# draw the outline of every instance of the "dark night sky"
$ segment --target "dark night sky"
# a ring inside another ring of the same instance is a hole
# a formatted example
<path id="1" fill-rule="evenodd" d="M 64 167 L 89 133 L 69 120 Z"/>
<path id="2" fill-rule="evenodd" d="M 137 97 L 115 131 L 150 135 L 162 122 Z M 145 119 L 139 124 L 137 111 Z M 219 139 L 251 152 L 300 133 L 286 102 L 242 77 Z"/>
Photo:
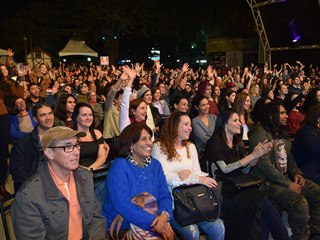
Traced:
<path id="1" fill-rule="evenodd" d="M 271 46 L 283 46 L 289 43 L 296 37 L 300 37 L 299 41 L 300 45 L 315 44 L 320 44 L 320 29 L 319 25 L 320 17 L 320 2 L 317 0 L 288 0 L 283 2 L 264 7 L 261 10 L 265 25 L 266 30 L 271 42 Z"/>
<path id="2" fill-rule="evenodd" d="M 300 36 L 300 42 L 306 44 L 320 44 L 320 28 L 318 24 L 320 20 L 320 0 L 285 0 L 282 2 L 260 8 L 266 29 L 271 45 L 276 46 L 281 46 L 292 39 L 294 34 Z M 224 12 L 227 12 L 229 8 L 237 7 L 246 14 L 251 14 L 249 7 L 245 0 L 203 0 L 198 2 L 192 1 L 197 5 L 202 4 L 204 7 L 209 6 L 214 6 Z M 31 3 L 38 2 L 42 2 L 39 0 L 12 0 L 5 2 L 9 6 L 1 13 L 0 18 L 12 15 L 20 8 L 24 8 Z M 179 1 L 171 0 L 172 1 L 164 0 L 159 0 L 159 3 L 164 2 L 171 2 L 173 8 L 177 8 L 177 17 L 185 12 L 183 4 L 180 5 Z M 201 11 L 195 11 L 191 13 L 195 17 L 192 19 L 197 19 L 197 15 L 202 15 Z M 263 2 L 265 0 L 256 0 L 259 2 Z M 54 0 L 50 2 L 55 2 Z"/>
<path id="3" fill-rule="evenodd" d="M 285 0 L 282 2 L 260 8 L 271 47 L 286 46 L 290 46 L 295 35 L 300 37 L 299 45 L 320 44 L 320 29 L 319 25 L 320 15 L 320 0 Z M 219 9 L 219 11 L 222 15 L 221 19 L 230 17 L 228 13 L 230 9 L 236 9 L 244 15 L 252 17 L 252 16 L 249 6 L 245 0 L 203 0 L 199 1 L 185 0 L 158 0 L 159 4 L 166 4 L 174 9 L 173 13 L 177 19 L 183 16 L 195 26 L 198 18 L 202 16 L 205 8 L 212 8 L 212 13 L 217 13 L 213 10 Z M 12 0 L 8 1 L 9 7 L 2 10 L 1 19 L 12 16 L 19 9 L 28 7 L 32 3 L 38 2 L 41 3 L 41 0 Z M 46 2 L 54 3 L 57 0 L 46 0 Z M 186 26 L 191 23 L 185 22 Z M 124 4 L 130 0 L 123 1 Z M 0 48 L 7 47 L 0 45 Z M 191 33 L 195 29 L 190 29 Z M 253 21 L 249 24 L 253 25 Z M 256 0 L 261 2 L 262 0 Z"/>

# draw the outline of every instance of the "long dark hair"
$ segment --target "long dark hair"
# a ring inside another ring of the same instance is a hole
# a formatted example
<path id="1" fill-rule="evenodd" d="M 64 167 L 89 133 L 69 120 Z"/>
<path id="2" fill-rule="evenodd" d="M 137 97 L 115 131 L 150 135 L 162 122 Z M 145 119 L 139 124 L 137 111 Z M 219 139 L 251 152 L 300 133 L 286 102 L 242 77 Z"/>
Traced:
<path id="1" fill-rule="evenodd" d="M 0 66 L 3 66 L 7 68 L 9 75 L 7 76 L 3 76 L 0 70 L 0 94 L 1 98 L 3 98 L 4 103 L 9 113 L 10 114 L 14 114 L 14 107 L 12 107 L 13 102 L 15 101 L 14 96 L 17 94 L 12 90 L 19 85 L 15 81 L 11 79 L 10 72 L 10 68 L 3 64 L 0 64 Z"/>
<path id="2" fill-rule="evenodd" d="M 221 110 L 221 112 L 229 108 L 228 105 L 228 100 L 226 99 L 227 95 L 229 97 L 231 94 L 236 93 L 235 91 L 229 88 L 228 88 L 221 90 L 221 94 L 220 99 L 218 105 L 219 113 Z"/>
<path id="3" fill-rule="evenodd" d="M 198 116 L 199 112 L 196 108 L 197 106 L 198 108 L 200 104 L 203 99 L 209 99 L 205 96 L 203 95 L 199 95 L 195 97 L 192 104 L 192 109 L 191 107 L 190 113 L 189 115 L 191 119 L 196 118 L 194 117 Z"/>
<path id="4" fill-rule="evenodd" d="M 131 153 L 131 146 L 139 141 L 143 129 L 146 130 L 152 137 L 152 131 L 146 124 L 140 123 L 132 123 L 125 128 L 124 128 L 122 132 L 121 132 L 117 141 L 117 150 L 116 148 L 119 157 L 124 157 L 124 158 L 128 157 Z"/>
<path id="5" fill-rule="evenodd" d="M 262 116 L 260 120 L 260 123 L 263 128 L 270 133 L 275 138 L 280 138 L 287 137 L 287 132 L 286 134 L 285 126 L 280 125 L 280 106 L 284 106 L 279 102 L 277 101 L 273 101 L 264 105 L 264 111 L 261 112 Z"/>
<path id="6" fill-rule="evenodd" d="M 77 100 L 74 95 L 65 93 L 61 95 L 57 103 L 57 105 L 54 111 L 54 115 L 59 119 L 66 121 L 67 117 L 67 112 L 66 108 L 67 100 L 69 97 L 75 98 L 74 99 L 77 103 Z"/>
<path id="7" fill-rule="evenodd" d="M 220 137 L 227 145 L 226 129 L 226 126 L 229 120 L 233 114 L 238 114 L 235 110 L 231 109 L 230 109 L 220 112 L 217 118 L 214 132 L 212 136 L 216 136 Z M 234 135 L 233 140 L 233 144 L 238 151 L 240 151 L 240 154 L 244 156 L 245 156 L 245 150 L 244 145 L 239 135 Z"/>
<path id="8" fill-rule="evenodd" d="M 78 127 L 77 118 L 79 114 L 80 108 L 85 107 L 89 108 L 92 112 L 93 120 L 91 126 L 89 128 L 90 133 L 94 141 L 98 140 L 97 139 L 95 134 L 94 131 L 95 126 L 94 121 L 94 112 L 92 106 L 88 103 L 84 102 L 80 102 L 78 103 L 77 103 L 74 109 L 74 111 L 72 115 L 73 124 L 73 128 L 74 130 L 78 130 Z"/>

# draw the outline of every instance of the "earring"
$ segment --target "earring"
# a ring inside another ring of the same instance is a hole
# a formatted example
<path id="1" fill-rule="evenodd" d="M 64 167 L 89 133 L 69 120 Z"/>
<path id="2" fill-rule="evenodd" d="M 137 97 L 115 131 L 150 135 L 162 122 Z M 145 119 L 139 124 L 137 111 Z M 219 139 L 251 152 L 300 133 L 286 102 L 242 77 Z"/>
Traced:
<path id="1" fill-rule="evenodd" d="M 131 155 L 133 153 L 133 149 L 131 147 L 130 151 Z"/>

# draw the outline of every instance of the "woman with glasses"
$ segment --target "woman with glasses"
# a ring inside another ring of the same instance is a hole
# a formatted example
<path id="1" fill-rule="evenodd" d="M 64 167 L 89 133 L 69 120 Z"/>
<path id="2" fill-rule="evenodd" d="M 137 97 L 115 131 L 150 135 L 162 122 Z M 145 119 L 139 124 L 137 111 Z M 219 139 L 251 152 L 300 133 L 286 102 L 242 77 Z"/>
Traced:
<path id="1" fill-rule="evenodd" d="M 81 102 L 76 105 L 72 116 L 73 122 L 73 129 L 81 131 L 86 133 L 86 137 L 80 137 L 79 142 L 81 143 L 80 156 L 79 164 L 84 167 L 95 170 L 101 167 L 105 163 L 108 153 L 109 149 L 105 143 L 100 130 L 95 129 L 94 120 L 94 115 L 93 110 L 90 104 Z"/>

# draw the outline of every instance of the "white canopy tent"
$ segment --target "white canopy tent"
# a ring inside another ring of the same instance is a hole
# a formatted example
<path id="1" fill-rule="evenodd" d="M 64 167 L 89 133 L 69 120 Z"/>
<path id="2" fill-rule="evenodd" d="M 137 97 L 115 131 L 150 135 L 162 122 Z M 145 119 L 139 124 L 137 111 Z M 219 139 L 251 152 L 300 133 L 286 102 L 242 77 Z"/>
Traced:
<path id="1" fill-rule="evenodd" d="M 7 50 L 1 49 L 0 50 L 0 56 L 7 56 Z"/>
<path id="2" fill-rule="evenodd" d="M 59 53 L 59 57 L 69 56 L 76 55 L 81 55 L 94 57 L 98 57 L 98 53 L 93 50 L 86 45 L 85 42 L 86 41 L 70 40 L 67 44 L 64 49 L 62 49 Z"/>
<path id="3" fill-rule="evenodd" d="M 0 49 L 0 64 L 6 64 L 7 58 L 7 50 L 4 49 Z"/>

